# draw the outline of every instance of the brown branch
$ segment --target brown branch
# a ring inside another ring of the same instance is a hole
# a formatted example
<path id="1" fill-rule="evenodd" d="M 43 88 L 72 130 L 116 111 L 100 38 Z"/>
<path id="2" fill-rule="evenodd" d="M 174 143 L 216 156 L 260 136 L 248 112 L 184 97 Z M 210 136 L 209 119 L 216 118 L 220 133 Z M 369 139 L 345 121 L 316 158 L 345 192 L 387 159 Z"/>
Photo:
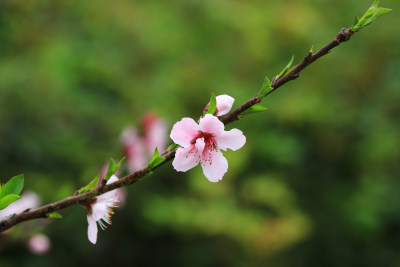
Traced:
<path id="1" fill-rule="evenodd" d="M 106 185 L 102 183 L 92 191 L 77 195 L 34 209 L 25 211 L 21 213 L 11 215 L 0 221 L 0 232 L 4 231 L 19 223 L 30 220 L 41 218 L 47 218 L 50 213 L 75 205 L 87 203 L 91 201 L 97 196 L 109 191 L 135 183 L 147 175 L 155 169 L 168 162 L 174 158 L 176 149 L 168 149 L 161 155 L 166 158 L 166 160 L 153 169 L 144 168 L 128 175 L 111 184 Z M 333 40 L 314 54 L 311 52 L 307 53 L 304 59 L 291 71 L 278 80 L 274 81 L 271 86 L 273 88 L 267 95 L 271 93 L 286 83 L 299 77 L 301 71 L 313 62 L 323 56 L 327 54 L 335 47 L 341 43 L 350 39 L 354 32 L 349 29 L 343 28 Z M 242 113 L 254 105 L 261 102 L 263 100 L 255 96 L 228 114 L 220 119 L 225 125 L 240 119 L 240 114 Z"/>

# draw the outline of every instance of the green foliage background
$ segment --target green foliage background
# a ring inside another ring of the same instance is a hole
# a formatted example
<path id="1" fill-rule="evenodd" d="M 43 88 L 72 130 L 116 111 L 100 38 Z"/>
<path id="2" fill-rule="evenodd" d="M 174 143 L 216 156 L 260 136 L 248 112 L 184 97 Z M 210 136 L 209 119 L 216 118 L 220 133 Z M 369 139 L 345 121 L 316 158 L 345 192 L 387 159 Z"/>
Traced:
<path id="1" fill-rule="evenodd" d="M 198 167 L 186 173 L 176 173 L 169 163 L 150 178 L 128 188 L 128 203 L 113 216 L 113 225 L 105 232 L 100 231 L 97 245 L 93 246 L 87 239 L 86 211 L 81 206 L 62 211 L 64 218 L 40 228 L 52 240 L 52 250 L 44 256 L 34 256 L 24 246 L 29 230 L 40 222 L 19 225 L 8 235 L 0 236 L 0 266 L 105 266 L 127 264 L 138 266 L 400 266 L 400 260 L 400 112 L 399 1 L 385 0 L 381 5 L 395 10 L 358 34 L 304 71 L 301 78 L 284 86 L 263 101 L 270 111 L 254 115 L 228 126 L 242 129 L 248 140 L 244 148 L 236 152 L 228 152 L 229 170 L 222 181 L 216 184 L 208 182 Z M 182 117 L 199 117 L 212 92 L 234 96 L 236 106 L 257 93 L 266 74 L 271 78 L 283 68 L 294 53 L 297 63 L 313 45 L 317 49 L 329 42 L 341 28 L 351 26 L 355 13 L 362 14 L 373 1 L 353 0 L 324 0 L 254 1 L 224 0 L 148 1 L 61 0 L 57 1 L 1 0 L 0 6 L 0 165 L 2 182 L 19 173 L 25 173 L 25 188 L 39 193 L 44 204 L 69 196 L 95 176 L 109 157 L 120 158 L 119 134 L 125 126 L 138 123 L 145 112 L 151 110 L 165 118 L 171 126 Z"/>

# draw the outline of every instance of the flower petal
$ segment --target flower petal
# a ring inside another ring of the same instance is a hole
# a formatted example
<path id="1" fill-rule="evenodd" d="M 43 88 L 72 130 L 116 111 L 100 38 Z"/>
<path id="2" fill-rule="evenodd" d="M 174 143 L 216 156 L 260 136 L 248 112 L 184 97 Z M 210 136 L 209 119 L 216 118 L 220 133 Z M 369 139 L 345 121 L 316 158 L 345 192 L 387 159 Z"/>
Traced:
<path id="1" fill-rule="evenodd" d="M 202 161 L 201 165 L 202 165 L 203 172 L 207 179 L 212 182 L 217 182 L 222 179 L 223 175 L 227 172 L 228 168 L 228 163 L 226 159 L 223 155 L 221 151 L 216 151 L 214 150 L 209 152 L 209 156 L 211 156 L 211 161 Z"/>
<path id="2" fill-rule="evenodd" d="M 175 157 L 172 163 L 173 166 L 176 171 L 185 172 L 190 169 L 194 167 L 198 164 L 200 160 L 200 156 L 203 151 L 205 145 L 204 140 L 203 138 L 200 138 L 196 140 L 196 144 L 190 146 L 186 148 L 178 148 L 176 152 Z"/>
<path id="3" fill-rule="evenodd" d="M 171 139 L 177 144 L 183 147 L 187 147 L 190 146 L 190 142 L 197 136 L 200 129 L 199 126 L 193 119 L 189 118 L 183 118 L 182 120 L 178 122 L 174 125 L 170 135 Z"/>
<path id="4" fill-rule="evenodd" d="M 230 111 L 232 107 L 234 102 L 234 98 L 228 95 L 224 94 L 225 95 L 220 95 L 216 97 L 216 103 L 217 111 L 216 116 L 221 116 L 226 114 Z"/>
<path id="5" fill-rule="evenodd" d="M 216 117 L 210 114 L 206 114 L 203 118 L 201 118 L 199 123 L 200 129 L 203 132 L 212 134 L 217 137 L 222 135 L 224 131 L 224 124 Z"/>
<path id="6" fill-rule="evenodd" d="M 96 221 L 101 219 L 102 218 L 103 218 L 107 211 L 107 200 L 113 197 L 114 194 L 109 194 L 113 191 L 111 191 L 97 197 L 96 199 L 96 203 L 92 204 L 91 209 L 92 207 L 92 212 L 91 217 Z"/>
<path id="7" fill-rule="evenodd" d="M 117 181 L 118 181 L 118 177 L 116 175 L 112 175 L 109 179 L 106 184 L 109 185 L 107 184 L 113 183 Z"/>
<path id="8" fill-rule="evenodd" d="M 230 149 L 234 151 L 240 149 L 246 142 L 246 138 L 240 130 L 236 129 L 233 129 L 229 131 L 223 131 L 225 132 L 221 136 L 216 138 L 217 144 L 219 149 L 225 150 Z"/>
<path id="9" fill-rule="evenodd" d="M 97 236 L 98 230 L 97 226 L 96 221 L 92 216 L 87 216 L 88 226 L 88 238 L 91 243 L 96 244 L 97 240 Z"/>

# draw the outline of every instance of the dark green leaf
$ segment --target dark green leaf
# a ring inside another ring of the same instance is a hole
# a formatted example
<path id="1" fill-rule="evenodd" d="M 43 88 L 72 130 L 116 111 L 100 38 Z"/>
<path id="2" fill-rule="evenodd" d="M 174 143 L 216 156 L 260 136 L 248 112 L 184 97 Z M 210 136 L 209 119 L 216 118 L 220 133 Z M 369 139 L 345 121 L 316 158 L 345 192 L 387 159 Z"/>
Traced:
<path id="1" fill-rule="evenodd" d="M 211 114 L 213 115 L 216 111 L 217 107 L 216 106 L 216 97 L 214 93 L 211 93 L 210 101 L 208 109 L 206 113 L 207 114 Z"/>
<path id="2" fill-rule="evenodd" d="M 146 179 L 152 175 L 153 173 L 154 172 L 149 172 L 147 173 L 140 179 L 141 181 Z"/>
<path id="3" fill-rule="evenodd" d="M 78 193 L 80 194 L 88 192 L 94 189 L 97 185 L 99 181 L 99 176 L 96 176 L 89 184 L 84 187 L 80 189 Z"/>
<path id="4" fill-rule="evenodd" d="M 24 183 L 24 178 L 22 174 L 12 178 L 4 185 L 2 187 L 0 194 L 0 199 L 7 195 L 13 194 L 14 195 L 19 195 L 22 190 Z"/>
<path id="5" fill-rule="evenodd" d="M 253 113 L 257 113 L 261 112 L 266 111 L 269 109 L 265 107 L 260 105 L 255 105 L 253 106 L 242 113 L 242 115 L 253 114 Z"/>
<path id="6" fill-rule="evenodd" d="M 8 194 L 10 195 L 7 195 L 0 199 L 0 210 L 4 209 L 5 208 L 12 203 L 21 198 L 21 196 L 16 195 L 12 194 Z"/>
<path id="7" fill-rule="evenodd" d="M 62 215 L 56 212 L 55 212 L 48 214 L 48 218 L 52 218 L 59 219 L 63 218 Z"/>

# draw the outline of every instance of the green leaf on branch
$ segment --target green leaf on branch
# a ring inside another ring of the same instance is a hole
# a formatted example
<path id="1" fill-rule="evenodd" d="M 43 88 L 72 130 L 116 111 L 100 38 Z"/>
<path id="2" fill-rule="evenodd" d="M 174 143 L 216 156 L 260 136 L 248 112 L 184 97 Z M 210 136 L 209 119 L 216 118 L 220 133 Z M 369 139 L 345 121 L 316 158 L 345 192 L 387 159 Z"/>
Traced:
<path id="1" fill-rule="evenodd" d="M 104 180 L 106 180 L 106 181 L 114 174 L 118 171 L 121 165 L 125 158 L 124 156 L 116 165 L 114 159 L 110 158 L 110 161 L 106 176 L 105 176 Z"/>
<path id="2" fill-rule="evenodd" d="M 174 149 L 181 147 L 177 144 L 173 143 L 167 148 L 170 150 L 176 150 Z"/>
<path id="3" fill-rule="evenodd" d="M 351 30 L 356 32 L 363 28 L 372 24 L 375 20 L 384 15 L 387 14 L 393 10 L 391 9 L 379 7 L 378 8 L 379 2 L 379 0 L 375 0 L 371 6 L 361 18 L 360 18 L 356 15 L 354 23 L 352 27 L 351 26 Z"/>
<path id="4" fill-rule="evenodd" d="M 140 180 L 142 181 L 150 177 L 150 176 L 154 173 L 150 171 L 151 172 L 146 173 Z"/>
<path id="5" fill-rule="evenodd" d="M 159 153 L 157 147 L 155 150 L 152 158 L 147 166 L 147 169 L 151 170 L 152 169 L 156 167 L 166 160 L 164 157 L 159 156 Z"/>
<path id="6" fill-rule="evenodd" d="M 6 196 L 11 194 L 14 195 L 19 195 L 21 192 L 23 188 L 24 182 L 24 178 L 22 174 L 21 174 L 10 179 L 6 184 L 2 186 L 0 194 L 0 199 L 1 199 Z"/>
<path id="7" fill-rule="evenodd" d="M 216 105 L 216 97 L 214 93 L 211 93 L 210 101 L 208 109 L 206 113 L 204 114 L 210 114 L 214 115 L 214 112 L 215 114 L 217 108 Z"/>
<path id="8" fill-rule="evenodd" d="M 266 111 L 269 109 L 265 107 L 260 105 L 255 105 L 251 107 L 242 113 L 242 115 L 245 115 L 257 113 L 261 112 Z"/>
<path id="9" fill-rule="evenodd" d="M 99 176 L 96 176 L 89 184 L 79 190 L 78 193 L 80 194 L 88 192 L 94 189 L 97 185 L 99 181 Z"/>
<path id="10" fill-rule="evenodd" d="M 264 80 L 263 85 L 257 97 L 257 98 L 261 99 L 267 95 L 272 89 L 273 91 L 273 87 L 271 87 L 271 83 L 268 77 L 267 76 Z"/>
<path id="11" fill-rule="evenodd" d="M 0 210 L 4 209 L 5 208 L 11 204 L 12 203 L 21 198 L 22 197 L 14 194 L 10 194 L 5 196 L 0 199 Z"/>
<path id="12" fill-rule="evenodd" d="M 275 80 L 278 80 L 288 73 L 291 69 L 291 67 L 293 63 L 294 59 L 294 54 L 291 59 L 287 65 L 275 78 Z"/>
<path id="13" fill-rule="evenodd" d="M 63 218 L 62 215 L 56 212 L 54 212 L 49 214 L 48 213 L 48 218 L 60 219 Z"/>

